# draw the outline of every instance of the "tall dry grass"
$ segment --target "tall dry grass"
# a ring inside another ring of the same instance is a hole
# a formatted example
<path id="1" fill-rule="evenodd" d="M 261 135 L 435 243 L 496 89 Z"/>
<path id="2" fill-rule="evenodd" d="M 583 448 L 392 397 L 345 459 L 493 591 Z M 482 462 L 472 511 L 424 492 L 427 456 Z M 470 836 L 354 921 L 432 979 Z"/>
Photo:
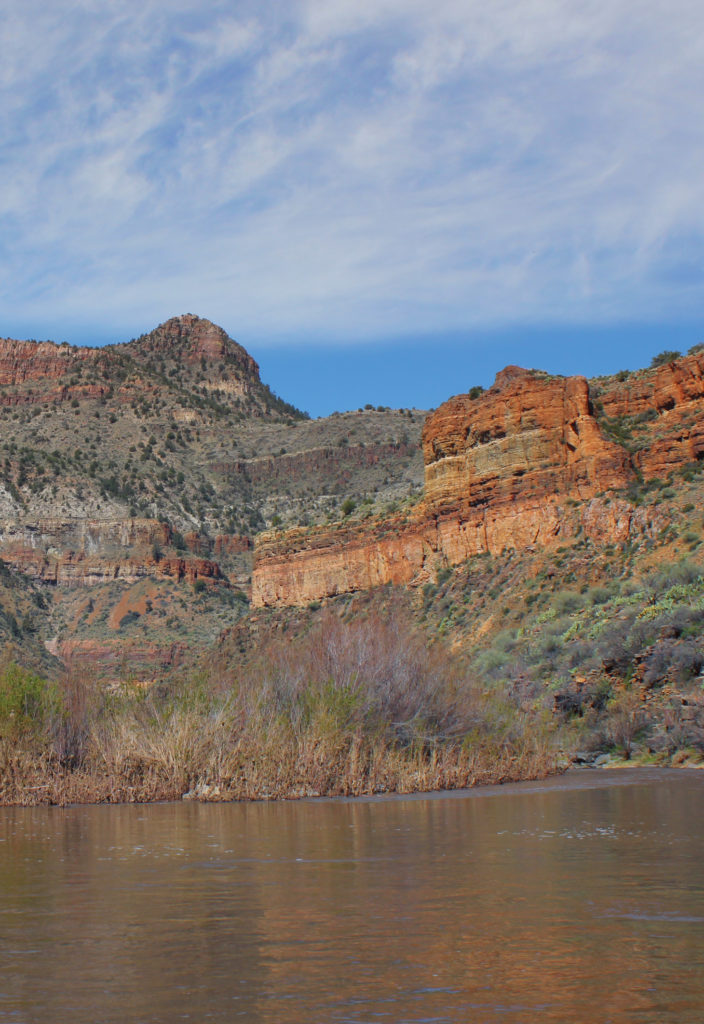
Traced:
<path id="1" fill-rule="evenodd" d="M 481 692 L 469 677 L 462 661 L 441 643 L 431 643 L 400 611 L 346 624 L 332 614 L 323 616 L 305 637 L 268 643 L 245 667 L 228 665 L 147 692 L 127 687 L 108 693 L 89 676 L 71 671 L 59 685 L 44 682 L 14 666 L 0 667 L 0 803 L 177 800 L 185 795 L 200 799 L 248 799 L 427 791 L 543 776 L 558 768 L 552 733 L 543 720 L 529 717 L 502 697 Z M 8 706 L 28 706 L 28 713 L 1 716 L 5 692 Z"/>

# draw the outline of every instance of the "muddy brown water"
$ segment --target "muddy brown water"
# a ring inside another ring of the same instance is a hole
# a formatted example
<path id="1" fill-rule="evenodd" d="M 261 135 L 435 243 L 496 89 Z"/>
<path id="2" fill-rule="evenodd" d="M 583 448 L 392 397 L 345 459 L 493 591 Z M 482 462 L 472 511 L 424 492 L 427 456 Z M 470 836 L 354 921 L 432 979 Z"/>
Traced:
<path id="1" fill-rule="evenodd" d="M 95 1024 L 102 1022 L 339 1022 L 613 1022 L 699 1024 L 704 1020 L 704 772 L 638 770 L 576 773 L 551 781 L 429 797 L 268 804 L 113 806 L 0 810 L 0 1022 Z"/>

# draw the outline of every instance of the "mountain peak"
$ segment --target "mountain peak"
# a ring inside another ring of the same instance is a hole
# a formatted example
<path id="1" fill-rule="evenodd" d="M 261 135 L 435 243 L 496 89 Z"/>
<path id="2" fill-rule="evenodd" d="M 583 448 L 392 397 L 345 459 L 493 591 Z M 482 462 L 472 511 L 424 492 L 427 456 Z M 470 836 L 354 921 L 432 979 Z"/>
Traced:
<path id="1" fill-rule="evenodd" d="M 235 363 L 244 375 L 259 379 L 259 366 L 245 349 L 231 338 L 223 328 L 209 320 L 190 313 L 186 313 L 169 319 L 131 344 L 141 354 L 155 354 L 178 359 L 187 364 L 205 360 L 207 364 L 216 361 Z"/>

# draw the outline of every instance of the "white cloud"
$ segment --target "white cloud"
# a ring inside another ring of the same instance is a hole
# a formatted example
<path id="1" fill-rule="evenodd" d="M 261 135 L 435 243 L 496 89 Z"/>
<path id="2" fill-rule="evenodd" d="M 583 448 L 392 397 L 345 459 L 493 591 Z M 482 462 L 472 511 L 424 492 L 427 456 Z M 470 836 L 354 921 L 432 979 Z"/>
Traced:
<path id="1" fill-rule="evenodd" d="M 242 337 L 310 333 L 346 338 L 519 322 L 598 322 L 618 319 L 700 317 L 704 311 L 704 139 L 704 8 L 688 0 L 673 0 L 667 13 L 655 2 L 550 0 L 376 0 L 308 0 L 287 5 L 185 0 L 141 2 L 7 0 L 0 17 L 6 56 L 0 71 L 0 312 L 7 321 L 68 324 L 109 322 L 137 328 L 187 308 L 222 320 Z"/>

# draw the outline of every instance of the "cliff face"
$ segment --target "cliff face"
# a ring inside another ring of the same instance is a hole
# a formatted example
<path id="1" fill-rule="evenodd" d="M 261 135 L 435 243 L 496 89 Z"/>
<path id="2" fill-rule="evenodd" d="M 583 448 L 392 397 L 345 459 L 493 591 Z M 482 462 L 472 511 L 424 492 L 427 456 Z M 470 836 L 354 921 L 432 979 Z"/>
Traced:
<path id="1" fill-rule="evenodd" d="M 578 500 L 626 483 L 632 473 L 626 451 L 603 437 L 590 405 L 588 384 L 585 378 L 551 378 L 510 366 L 498 375 L 493 389 L 473 400 L 467 394 L 450 399 L 426 419 L 423 434 L 426 498 L 429 507 L 439 512 L 458 505 L 471 508 L 497 507 L 547 495 L 567 494 Z"/>
<path id="2" fill-rule="evenodd" d="M 185 553 L 164 553 L 173 543 L 173 532 L 167 524 L 148 519 L 104 520 L 47 518 L 30 521 L 10 520 L 0 522 L 0 554 L 4 563 L 36 581 L 59 586 L 88 586 L 111 581 L 130 583 L 146 577 L 167 578 L 192 582 L 200 578 L 220 580 L 223 575 L 218 562 L 200 556 L 204 545 L 196 535 L 184 539 Z M 219 536 L 207 546 L 207 555 L 212 550 L 224 561 L 248 548 L 248 538 Z"/>
<path id="3" fill-rule="evenodd" d="M 646 479 L 663 478 L 683 464 L 701 461 L 704 455 L 704 351 L 676 360 L 656 369 L 630 374 L 624 380 L 612 379 L 595 389 L 594 401 L 608 429 L 624 428 L 633 453 L 633 463 Z"/>
<path id="4" fill-rule="evenodd" d="M 640 458 L 610 437 L 595 414 L 587 379 L 578 377 L 563 379 L 511 366 L 498 375 L 494 387 L 477 397 L 463 395 L 452 398 L 427 418 L 423 433 L 425 500 L 403 517 L 324 529 L 264 535 L 257 542 L 253 583 L 254 605 L 300 604 L 336 594 L 392 583 L 422 582 L 444 565 L 456 565 L 472 555 L 538 546 L 553 547 L 580 533 L 600 543 L 623 542 L 637 535 L 652 535 L 658 526 L 657 517 L 618 499 L 597 497 L 635 483 L 639 471 L 652 476 L 661 466 L 665 446 L 643 447 Z M 693 404 L 702 400 L 701 362 L 690 359 L 683 368 L 648 375 L 619 401 L 649 411 L 646 394 L 657 395 L 657 408 L 642 419 L 649 427 L 679 405 L 684 412 L 676 420 L 681 437 L 678 458 L 687 461 L 698 448 L 699 427 L 692 419 Z M 616 389 L 605 396 L 603 418 L 607 399 L 614 418 L 620 408 Z M 682 425 L 691 420 L 687 437 Z"/>

